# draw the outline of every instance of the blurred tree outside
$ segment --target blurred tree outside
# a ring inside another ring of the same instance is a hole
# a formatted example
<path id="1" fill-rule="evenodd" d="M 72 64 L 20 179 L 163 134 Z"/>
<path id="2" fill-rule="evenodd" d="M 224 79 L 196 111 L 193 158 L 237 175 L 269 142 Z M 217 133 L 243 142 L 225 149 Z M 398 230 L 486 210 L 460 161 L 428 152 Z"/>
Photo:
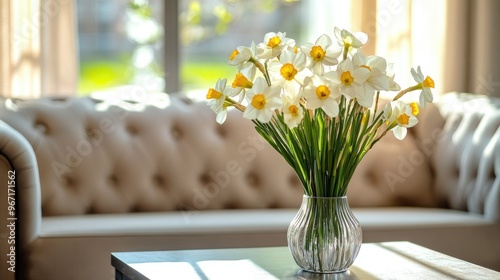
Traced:
<path id="1" fill-rule="evenodd" d="M 164 86 L 162 58 L 163 46 L 163 29 L 161 25 L 163 17 L 163 0 L 77 0 L 80 53 L 80 76 L 79 93 L 83 95 L 93 91 L 106 89 L 127 84 L 140 84 L 143 79 L 152 75 L 156 77 L 157 90 L 161 91 Z M 219 77 L 231 79 L 235 74 L 236 69 L 227 65 L 229 54 L 239 45 L 249 46 L 252 41 L 261 42 L 266 32 L 287 32 L 287 36 L 299 39 L 303 32 L 301 0 L 180 0 L 179 24 L 181 45 L 179 51 L 181 62 L 180 76 L 183 91 L 187 91 L 211 87 Z"/>

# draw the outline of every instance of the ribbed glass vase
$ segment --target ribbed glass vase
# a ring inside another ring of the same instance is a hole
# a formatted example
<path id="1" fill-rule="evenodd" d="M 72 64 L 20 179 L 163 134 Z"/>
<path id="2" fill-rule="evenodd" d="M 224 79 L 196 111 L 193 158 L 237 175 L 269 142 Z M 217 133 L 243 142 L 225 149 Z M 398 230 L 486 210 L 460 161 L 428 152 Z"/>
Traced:
<path id="1" fill-rule="evenodd" d="M 346 195 L 343 197 L 313 197 L 304 195 L 301 206 L 297 214 L 290 224 L 288 230 L 288 246 L 293 257 L 298 265 L 305 271 L 323 273 L 336 273 L 346 271 L 353 263 L 358 254 L 362 241 L 362 233 L 360 225 L 350 209 Z"/>

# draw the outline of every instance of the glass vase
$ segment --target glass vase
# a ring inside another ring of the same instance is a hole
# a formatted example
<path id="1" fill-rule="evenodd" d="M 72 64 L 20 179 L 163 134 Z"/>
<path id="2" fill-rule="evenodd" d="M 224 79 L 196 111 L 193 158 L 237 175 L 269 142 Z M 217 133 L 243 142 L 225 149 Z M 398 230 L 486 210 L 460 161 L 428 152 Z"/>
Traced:
<path id="1" fill-rule="evenodd" d="M 289 249 L 292 255 L 299 267 L 306 271 L 321 273 L 333 273 L 344 272 L 351 266 L 358 254 L 362 241 L 362 231 L 359 223 L 353 214 L 348 203 L 347 197 L 313 197 L 304 195 L 301 206 L 297 214 L 290 224 L 288 230 L 287 236 Z"/>

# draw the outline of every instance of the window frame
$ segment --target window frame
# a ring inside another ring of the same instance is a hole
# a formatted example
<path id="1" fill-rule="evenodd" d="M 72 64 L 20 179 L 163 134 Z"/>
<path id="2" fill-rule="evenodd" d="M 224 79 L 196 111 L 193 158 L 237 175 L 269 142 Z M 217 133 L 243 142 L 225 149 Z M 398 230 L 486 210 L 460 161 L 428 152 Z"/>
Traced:
<path id="1" fill-rule="evenodd" d="M 163 38 L 164 42 L 164 68 L 165 92 L 170 93 L 178 92 L 181 90 L 180 83 L 180 60 L 179 19 L 179 0 L 168 0 L 163 2 L 164 4 L 164 14 L 163 18 L 164 34 Z"/>

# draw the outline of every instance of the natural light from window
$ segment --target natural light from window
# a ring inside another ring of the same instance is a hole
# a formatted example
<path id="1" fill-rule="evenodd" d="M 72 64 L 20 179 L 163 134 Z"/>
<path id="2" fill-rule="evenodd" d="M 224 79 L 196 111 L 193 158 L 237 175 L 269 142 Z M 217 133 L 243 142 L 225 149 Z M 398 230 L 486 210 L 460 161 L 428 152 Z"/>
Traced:
<path id="1" fill-rule="evenodd" d="M 187 91 L 209 88 L 220 77 L 232 77 L 235 69 L 226 64 L 233 49 L 241 45 L 250 45 L 252 41 L 261 42 L 266 32 L 286 32 L 288 37 L 294 37 L 301 45 L 326 32 L 333 34 L 333 26 L 330 19 L 314 18 L 311 5 L 319 0 L 253 0 L 249 1 L 227 0 L 179 0 L 179 12 L 180 44 L 179 48 L 181 89 Z M 162 33 L 164 2 L 160 0 L 122 0 L 118 1 L 96 0 L 77 0 L 78 18 L 80 73 L 79 92 L 84 95 L 97 90 L 103 90 L 120 86 L 140 83 L 141 77 L 155 75 L 159 80 L 156 90 L 160 91 L 164 89 L 163 52 L 172 50 L 165 50 L 161 36 L 170 36 Z M 327 9 L 330 4 L 323 4 Z"/>

